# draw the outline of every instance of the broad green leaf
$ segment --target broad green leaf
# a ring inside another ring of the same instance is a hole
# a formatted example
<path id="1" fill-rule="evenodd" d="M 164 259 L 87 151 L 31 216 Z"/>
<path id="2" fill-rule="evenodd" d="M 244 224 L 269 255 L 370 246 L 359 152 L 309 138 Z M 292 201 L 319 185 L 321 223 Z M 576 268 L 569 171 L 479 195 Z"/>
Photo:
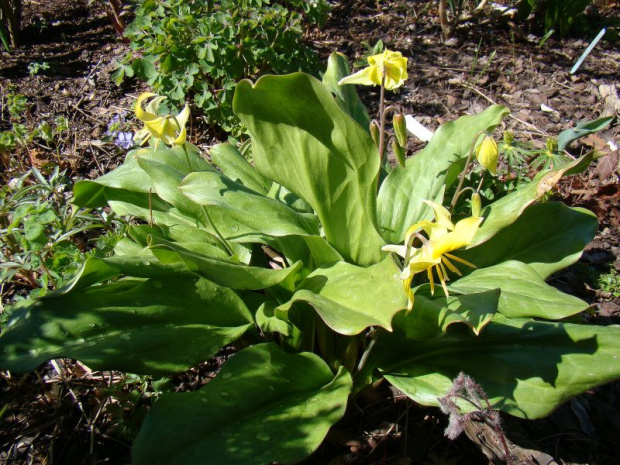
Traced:
<path id="1" fill-rule="evenodd" d="M 240 239 L 244 242 L 262 242 L 263 240 L 258 231 L 245 225 L 245 223 L 237 221 L 226 211 L 221 208 L 208 208 L 193 201 L 182 193 L 180 186 L 185 176 L 202 175 L 212 175 L 216 177 L 222 176 L 211 167 L 207 170 L 196 172 L 191 172 L 184 152 L 179 153 L 168 151 L 162 153 L 155 151 L 138 157 L 138 163 L 148 174 L 152 181 L 154 189 L 158 196 L 175 207 L 184 217 L 195 219 L 195 224 L 214 236 L 216 235 L 213 224 L 225 238 L 233 240 Z M 235 252 L 239 252 L 239 247 L 232 246 Z M 190 160 L 190 165 L 195 166 L 196 162 Z M 162 226 L 176 226 L 169 223 Z"/>
<path id="2" fill-rule="evenodd" d="M 297 463 L 312 453 L 323 441 L 330 427 L 344 415 L 352 384 L 350 375 L 343 368 L 334 376 L 325 362 L 312 353 L 290 354 L 273 344 L 261 344 L 243 350 L 232 357 L 221 369 L 217 376 L 198 392 L 163 394 L 149 411 L 133 447 L 132 455 L 134 465 L 161 465 L 212 463 L 232 465 L 265 464 L 274 462 L 289 464 Z"/>
<path id="3" fill-rule="evenodd" d="M 139 166 L 137 158 L 141 156 L 145 157 L 160 156 L 165 158 L 171 169 L 179 171 L 188 170 L 187 161 L 188 157 L 193 170 L 213 170 L 214 168 L 201 158 L 196 147 L 189 145 L 186 153 L 183 148 L 179 147 L 173 149 L 163 148 L 156 151 L 149 148 L 137 149 L 129 152 L 123 164 L 117 168 L 93 181 L 81 181 L 75 184 L 73 203 L 82 207 L 101 207 L 106 205 L 106 192 L 112 189 L 147 194 L 152 190 L 153 186 L 147 173 Z"/>
<path id="4" fill-rule="evenodd" d="M 220 285 L 241 290 L 255 290 L 264 289 L 281 283 L 289 279 L 295 279 L 303 264 L 298 262 L 287 268 L 281 269 L 271 269 L 255 267 L 192 253 L 176 244 L 157 237 L 152 237 L 151 247 L 156 257 L 164 264 L 172 264 L 182 262 L 186 265 L 188 269 Z"/>
<path id="5" fill-rule="evenodd" d="M 143 280 L 130 279 L 72 291 L 66 294 L 21 302 L 17 305 L 10 321 L 0 337 L 0 366 L 5 369 L 21 372 L 31 371 L 44 361 L 54 358 L 65 357 L 79 359 L 95 370 L 116 370 L 142 374 L 162 375 L 187 369 L 203 360 L 211 358 L 219 349 L 237 339 L 251 326 L 252 316 L 241 299 L 232 291 L 196 276 L 168 276 Z"/>
<path id="6" fill-rule="evenodd" d="M 204 172 L 189 174 L 179 187 L 180 192 L 197 204 L 208 206 L 217 206 L 227 213 L 232 219 L 249 227 L 258 232 L 276 237 L 292 235 L 313 235 L 317 236 L 320 234 L 318 221 L 314 215 L 299 213 L 282 203 L 251 190 L 235 182 L 216 172 Z"/>
<path id="7" fill-rule="evenodd" d="M 456 323 L 466 324 L 477 336 L 493 318 L 498 306 L 500 291 L 498 289 L 462 295 L 451 295 L 447 299 L 444 295 L 435 299 L 416 291 L 414 309 L 398 313 L 392 322 L 395 330 L 402 332 L 407 339 L 429 339 L 447 331 L 449 326 Z"/>
<path id="8" fill-rule="evenodd" d="M 521 187 L 515 191 L 485 207 L 482 213 L 485 219 L 472 241 L 471 248 L 486 241 L 515 221 L 529 205 L 540 199 L 554 187 L 563 176 L 579 173 L 589 165 L 592 160 L 592 154 L 590 153 L 572 162 L 558 170 L 544 170 L 539 172 L 531 182 Z"/>
<path id="9" fill-rule="evenodd" d="M 234 146 L 229 143 L 217 144 L 209 150 L 213 163 L 219 167 L 224 175 L 234 181 L 242 184 L 246 187 L 262 194 L 266 194 L 271 188 L 272 182 L 257 173 L 253 166 L 244 158 Z"/>
<path id="10" fill-rule="evenodd" d="M 365 269 L 343 262 L 323 266 L 310 274 L 299 286 L 290 301 L 276 309 L 276 315 L 281 315 L 283 319 L 296 301 L 306 302 L 312 306 L 327 325 L 336 332 L 346 335 L 357 335 L 370 326 L 379 326 L 391 331 L 391 322 L 394 315 L 406 307 L 406 298 L 399 275 L 400 271 L 390 256 L 381 262 Z"/>
<path id="11" fill-rule="evenodd" d="M 580 299 L 564 293 L 545 283 L 533 267 L 517 261 L 507 261 L 494 266 L 474 270 L 471 274 L 459 279 L 449 286 L 450 290 L 465 294 L 500 288 L 501 292 L 499 302 L 498 311 L 508 317 L 514 318 L 529 317 L 556 320 L 562 319 L 585 310 L 589 305 Z"/>
<path id="12" fill-rule="evenodd" d="M 596 216 L 587 210 L 576 208 L 570 208 L 557 201 L 529 206 L 516 221 L 498 232 L 491 238 L 476 247 L 461 251 L 457 255 L 480 268 L 484 268 L 510 260 L 516 260 L 529 264 L 544 280 L 553 273 L 570 265 L 578 260 L 584 248 L 593 238 L 596 233 L 598 225 Z"/>
<path id="13" fill-rule="evenodd" d="M 187 275 L 189 276 L 193 274 L 184 266 L 162 264 L 153 257 L 144 256 L 136 257 L 114 256 L 109 258 L 89 257 L 73 280 L 67 286 L 51 292 L 47 295 L 53 296 L 59 294 L 65 294 L 72 290 L 84 288 L 97 283 L 101 283 L 123 275 L 141 278 L 157 278 L 172 275 Z"/>
<path id="14" fill-rule="evenodd" d="M 326 264 L 345 260 L 323 237 L 311 236 L 304 236 L 304 240 L 311 252 L 314 260 L 317 267 Z"/>
<path id="15" fill-rule="evenodd" d="M 584 391 L 620 377 L 620 328 L 585 325 L 539 322 L 527 319 L 511 319 L 497 315 L 478 337 L 460 331 L 450 332 L 445 336 L 426 341 L 409 340 L 398 334 L 385 333 L 380 337 L 368 363 L 369 367 L 378 367 L 388 381 L 418 403 L 431 406 L 438 406 L 437 398 L 445 396 L 452 386 L 452 380 L 462 371 L 482 386 L 492 406 L 519 417 L 533 419 L 544 417 L 553 411 L 559 404 Z"/>
<path id="16" fill-rule="evenodd" d="M 508 108 L 494 104 L 478 115 L 461 117 L 455 121 L 443 124 L 436 132 L 427 146 L 412 157 L 407 159 L 405 168 L 397 166 L 392 170 L 381 186 L 377 203 L 380 232 L 386 241 L 395 244 L 403 242 L 406 231 L 411 225 L 424 219 L 432 219 L 432 209 L 422 200 L 430 200 L 442 204 L 448 171 L 454 164 L 468 155 L 475 137 L 482 131 L 490 131 L 496 127 L 508 113 Z"/>
<path id="17" fill-rule="evenodd" d="M 150 177 L 154 192 L 162 199 L 172 205 L 183 214 L 191 218 L 195 219 L 197 224 L 207 225 L 207 221 L 202 207 L 183 195 L 179 188 L 179 186 L 185 176 L 191 172 L 186 165 L 181 171 L 170 164 L 172 157 L 163 155 L 170 154 L 166 152 L 162 153 L 152 152 L 145 155 L 137 157 L 138 164 Z"/>
<path id="18" fill-rule="evenodd" d="M 337 52 L 333 52 L 329 57 L 326 71 L 322 78 L 323 84 L 327 86 L 335 96 L 337 104 L 341 109 L 355 120 L 365 129 L 369 129 L 371 119 L 366 108 L 359 97 L 355 85 L 339 85 L 338 82 L 345 77 L 352 74 L 348 62 L 347 58 L 344 54 Z"/>
<path id="19" fill-rule="evenodd" d="M 293 325 L 289 322 L 277 317 L 275 311 L 278 305 L 276 301 L 265 301 L 258 309 L 255 316 L 257 326 L 265 333 L 279 333 L 285 336 L 291 336 L 293 332 Z"/>
<path id="20" fill-rule="evenodd" d="M 379 160 L 376 148 L 368 132 L 340 109 L 328 89 L 315 78 L 299 73 L 285 76 L 264 76 L 253 85 L 248 80 L 238 83 L 234 100 L 234 110 L 248 129 L 253 141 L 253 154 L 256 170 L 265 177 L 272 179 L 309 203 L 318 215 L 328 242 L 346 259 L 363 266 L 375 263 L 385 255 L 380 249 L 384 243 L 377 231 L 375 221 L 375 201 Z"/>
<path id="21" fill-rule="evenodd" d="M 162 226 L 159 227 L 146 225 L 132 225 L 127 230 L 127 234 L 143 248 L 148 247 L 152 236 L 174 241 L 179 246 L 192 252 L 221 259 L 226 259 L 230 258 L 229 252 L 224 249 L 222 245 L 214 236 L 199 228 L 184 225 Z"/>
<path id="22" fill-rule="evenodd" d="M 558 151 L 564 151 L 569 146 L 571 142 L 587 135 L 600 131 L 609 125 L 613 120 L 615 116 L 609 116 L 590 121 L 578 123 L 575 127 L 564 131 L 558 136 Z"/>

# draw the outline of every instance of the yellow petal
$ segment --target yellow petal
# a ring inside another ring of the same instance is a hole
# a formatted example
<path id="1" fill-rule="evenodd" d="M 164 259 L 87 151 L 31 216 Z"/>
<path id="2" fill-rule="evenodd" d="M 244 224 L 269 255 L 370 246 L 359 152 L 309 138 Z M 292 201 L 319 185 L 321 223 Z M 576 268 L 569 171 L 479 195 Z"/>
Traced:
<path id="1" fill-rule="evenodd" d="M 142 102 L 156 95 L 150 92 L 145 92 L 140 95 L 137 100 L 135 106 L 135 111 L 137 119 L 143 122 L 149 122 L 157 118 L 157 115 L 149 111 L 145 111 L 142 107 Z"/>
<path id="2" fill-rule="evenodd" d="M 434 242 L 433 253 L 433 258 L 438 259 L 444 254 L 460 248 L 469 245 L 477 231 L 483 218 L 479 217 L 471 217 L 459 221 L 455 227 L 454 231 L 447 234 Z"/>
<path id="3" fill-rule="evenodd" d="M 180 128 L 182 128 L 187 124 L 190 114 L 190 109 L 188 105 L 186 104 L 181 112 L 177 115 L 175 119 Z"/>
<path id="4" fill-rule="evenodd" d="M 454 230 L 454 225 L 451 220 L 451 215 L 449 211 L 444 207 L 432 201 L 424 200 L 424 202 L 432 208 L 434 212 L 434 216 L 435 222 L 449 230 Z"/>
<path id="5" fill-rule="evenodd" d="M 447 230 L 445 227 L 427 220 L 424 220 L 411 226 L 407 231 L 405 237 L 405 243 L 408 243 L 412 235 L 421 230 L 424 230 L 431 240 L 435 237 L 440 237 L 446 234 Z"/>
<path id="6" fill-rule="evenodd" d="M 371 66 L 375 65 L 379 68 L 381 79 L 385 73 L 385 88 L 388 90 L 393 90 L 401 86 L 408 77 L 407 70 L 406 72 L 408 58 L 404 58 L 400 52 L 393 52 L 389 50 L 385 50 L 383 53 L 372 56 L 368 58 L 368 61 Z"/>
<path id="7" fill-rule="evenodd" d="M 348 84 L 375 85 L 381 85 L 382 78 L 380 70 L 377 66 L 369 66 L 353 74 L 342 79 L 337 83 L 340 85 Z"/>
<path id="8" fill-rule="evenodd" d="M 406 246 L 404 245 L 396 245 L 391 244 L 384 246 L 380 249 L 383 251 L 395 253 L 404 258 L 406 257 Z"/>
<path id="9" fill-rule="evenodd" d="M 173 141 L 173 145 L 179 145 L 179 146 L 184 144 L 186 140 L 187 136 L 187 134 L 185 126 L 184 125 L 181 129 L 179 136 Z"/>
<path id="10" fill-rule="evenodd" d="M 162 138 L 166 131 L 167 123 L 165 116 L 160 116 L 156 118 L 146 122 L 145 121 L 145 125 L 154 137 L 160 139 Z"/>
<path id="11" fill-rule="evenodd" d="M 417 250 L 412 255 L 407 266 L 410 274 L 413 275 L 424 271 L 440 262 L 440 259 L 436 259 L 434 256 L 433 249 L 432 245 L 430 243 Z"/>

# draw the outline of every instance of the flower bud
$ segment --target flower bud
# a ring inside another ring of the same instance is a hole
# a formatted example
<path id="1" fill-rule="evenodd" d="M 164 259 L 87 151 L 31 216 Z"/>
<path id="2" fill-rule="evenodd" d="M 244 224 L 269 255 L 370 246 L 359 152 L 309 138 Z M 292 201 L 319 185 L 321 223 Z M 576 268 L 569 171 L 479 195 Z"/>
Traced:
<path id="1" fill-rule="evenodd" d="M 480 217 L 481 213 L 481 198 L 477 191 L 472 194 L 471 201 L 471 207 L 472 217 Z"/>
<path id="2" fill-rule="evenodd" d="M 405 119 L 403 115 L 399 113 L 394 115 L 392 124 L 393 124 L 394 133 L 397 140 L 401 147 L 406 147 L 407 143 L 407 132 Z"/>
<path id="3" fill-rule="evenodd" d="M 380 131 L 376 121 L 373 120 L 370 124 L 370 131 L 372 138 L 375 143 L 377 147 L 379 147 Z"/>
<path id="4" fill-rule="evenodd" d="M 393 139 L 392 142 L 392 149 L 395 156 L 398 162 L 401 167 L 405 167 L 405 149 L 399 144 L 397 140 Z"/>
<path id="5" fill-rule="evenodd" d="M 498 162 L 498 148 L 496 143 L 494 139 L 487 135 L 477 149 L 476 156 L 478 162 L 494 176 L 496 175 L 496 171 Z"/>

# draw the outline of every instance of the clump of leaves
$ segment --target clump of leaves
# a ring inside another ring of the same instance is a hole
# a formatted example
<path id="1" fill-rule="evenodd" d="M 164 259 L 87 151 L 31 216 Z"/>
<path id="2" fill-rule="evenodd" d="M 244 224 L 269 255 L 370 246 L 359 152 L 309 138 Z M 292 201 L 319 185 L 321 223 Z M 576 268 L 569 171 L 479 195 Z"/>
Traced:
<path id="1" fill-rule="evenodd" d="M 190 2 L 179 2 L 175 0 L 140 0 L 135 11 L 135 20 L 125 29 L 125 36 L 130 39 L 132 51 L 124 59 L 112 77 L 118 84 L 126 77 L 136 76 L 148 82 L 157 93 L 167 96 L 175 104 L 179 105 L 189 97 L 193 98 L 195 106 L 202 111 L 208 123 L 236 134 L 240 133 L 239 122 L 232 112 L 232 100 L 236 83 L 244 77 L 256 77 L 269 73 L 285 73 L 296 71 L 318 72 L 318 55 L 303 43 L 304 16 L 310 21 L 321 22 L 328 9 L 326 0 L 274 2 L 260 0 L 220 1 L 197 0 Z"/>
<path id="2" fill-rule="evenodd" d="M 83 210 L 74 210 L 68 202 L 73 183 L 57 166 L 46 176 L 34 167 L 18 178 L 14 178 L 0 189 L 0 284 L 4 301 L 5 293 L 10 293 L 12 299 L 20 297 L 14 293 L 24 289 L 31 297 L 44 295 L 51 289 L 56 289 L 63 286 L 76 274 L 85 258 L 89 255 L 86 251 L 92 247 L 77 238 L 89 230 L 113 230 L 113 215 L 106 218 L 100 212 L 90 213 Z"/>
<path id="3" fill-rule="evenodd" d="M 0 367 L 25 372 L 54 357 L 77 358 L 94 369 L 162 376 L 185 370 L 211 358 L 223 347 L 235 343 L 240 350 L 223 364 L 216 377 L 196 392 L 162 394 L 148 413 L 132 448 L 135 465 L 214 462 L 231 464 L 299 462 L 315 450 L 360 391 L 383 378 L 419 404 L 434 406 L 454 389 L 453 379 L 462 371 L 475 380 L 488 401 L 488 408 L 527 418 L 543 418 L 564 401 L 592 387 L 620 377 L 619 327 L 582 324 L 575 317 L 589 305 L 546 284 L 547 277 L 576 261 L 597 230 L 597 218 L 586 210 L 544 200 L 562 177 L 582 172 L 592 160 L 591 153 L 560 168 L 541 170 L 532 181 L 469 214 L 456 211 L 445 193 L 458 181 L 461 192 L 479 136 L 489 137 L 509 111 L 498 105 L 440 126 L 425 149 L 392 168 L 371 137 L 367 113 L 352 86 L 336 84 L 350 73 L 345 56 L 333 54 L 322 82 L 301 72 L 238 83 L 232 107 L 251 135 L 253 166 L 229 143 L 211 148 L 210 163 L 197 147 L 171 136 L 148 147 L 130 152 L 122 166 L 95 180 L 78 182 L 74 189 L 74 203 L 83 207 L 105 207 L 143 221 L 130 227 L 110 258 L 90 257 L 72 283 L 53 295 L 18 303 L 0 339 Z M 368 85 L 386 82 L 380 73 L 389 67 L 404 79 L 404 59 L 387 54 L 368 60 L 370 67 L 353 76 Z M 478 160 L 494 172 L 497 155 L 489 149 Z M 146 129 L 157 139 L 163 134 L 156 118 L 148 118 Z M 433 289 L 436 274 L 444 289 Z M 462 414 L 474 409 L 463 403 Z"/>
<path id="4" fill-rule="evenodd" d="M 553 30 L 559 30 L 561 37 L 566 36 L 578 17 L 583 13 L 588 5 L 592 3 L 592 0 L 520 0 L 518 7 L 518 14 L 523 20 L 533 13 L 538 22 L 543 25 L 545 32 Z"/>

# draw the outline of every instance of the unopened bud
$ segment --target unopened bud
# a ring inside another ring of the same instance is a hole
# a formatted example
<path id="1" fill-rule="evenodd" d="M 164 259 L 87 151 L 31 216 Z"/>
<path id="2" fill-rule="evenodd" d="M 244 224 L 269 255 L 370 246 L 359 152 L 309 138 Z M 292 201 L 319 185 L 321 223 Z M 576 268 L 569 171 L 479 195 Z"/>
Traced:
<path id="1" fill-rule="evenodd" d="M 394 115 L 392 124 L 393 124 L 394 133 L 398 142 L 401 147 L 406 147 L 407 143 L 407 132 L 405 119 L 403 115 L 399 113 Z"/>
<path id="2" fill-rule="evenodd" d="M 397 140 L 393 139 L 392 142 L 392 149 L 395 156 L 398 162 L 401 167 L 405 167 L 405 149 L 399 144 Z"/>
<path id="3" fill-rule="evenodd" d="M 497 166 L 499 157 L 497 144 L 492 137 L 487 135 L 477 149 L 476 156 L 478 162 L 494 176 L 496 175 Z"/>
<path id="4" fill-rule="evenodd" d="M 380 144 L 379 138 L 380 140 L 380 131 L 376 121 L 373 120 L 370 124 L 370 131 L 372 138 L 375 143 L 378 148 Z"/>
<path id="5" fill-rule="evenodd" d="M 514 133 L 511 131 L 507 131 L 504 131 L 503 136 L 504 141 L 507 146 L 512 146 L 514 141 Z"/>
<path id="6" fill-rule="evenodd" d="M 481 199 L 480 195 L 476 192 L 475 191 L 472 195 L 471 200 L 471 207 L 472 217 L 480 217 L 481 213 Z"/>

